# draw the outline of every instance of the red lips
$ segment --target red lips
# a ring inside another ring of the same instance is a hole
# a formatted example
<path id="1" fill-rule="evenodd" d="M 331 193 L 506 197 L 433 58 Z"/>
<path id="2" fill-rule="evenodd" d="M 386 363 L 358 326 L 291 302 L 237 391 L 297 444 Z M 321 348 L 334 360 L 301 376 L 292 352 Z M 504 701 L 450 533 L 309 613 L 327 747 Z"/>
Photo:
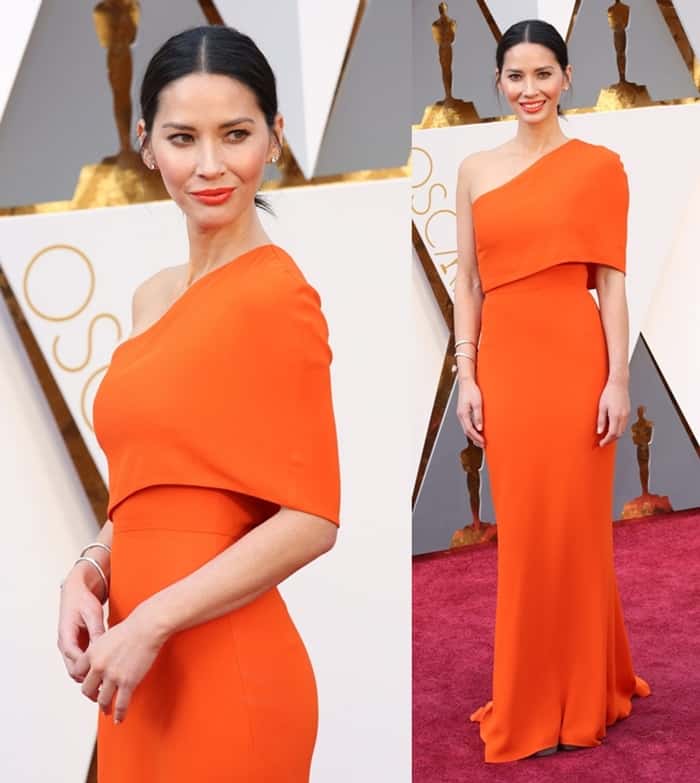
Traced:
<path id="1" fill-rule="evenodd" d="M 234 188 L 217 188 L 215 189 L 207 189 L 196 191 L 191 192 L 192 195 L 215 196 L 221 195 L 232 192 Z"/>

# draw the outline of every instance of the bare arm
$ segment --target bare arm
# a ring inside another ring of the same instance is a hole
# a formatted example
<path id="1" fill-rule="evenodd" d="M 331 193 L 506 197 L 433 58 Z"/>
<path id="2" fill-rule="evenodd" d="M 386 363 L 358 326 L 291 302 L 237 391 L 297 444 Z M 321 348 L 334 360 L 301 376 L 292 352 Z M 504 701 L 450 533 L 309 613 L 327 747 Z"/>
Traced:
<path id="1" fill-rule="evenodd" d="M 625 290 L 625 274 L 614 268 L 598 265 L 596 269 L 596 281 L 601 317 L 607 346 L 609 367 L 607 383 L 601 399 L 598 417 L 598 433 L 602 432 L 608 419 L 608 430 L 605 436 L 600 442 L 601 446 L 622 435 L 626 427 L 630 410 L 628 353 L 629 335 L 629 325 L 628 308 Z"/>
<path id="2" fill-rule="evenodd" d="M 148 622 L 153 623 L 159 642 L 166 640 L 170 635 L 215 618 L 248 604 L 261 594 L 275 586 L 303 566 L 329 550 L 336 543 L 337 525 L 321 517 L 283 507 L 274 515 L 193 572 L 150 597 L 137 607 L 135 612 L 148 617 Z"/>
<path id="3" fill-rule="evenodd" d="M 628 310 L 625 288 L 625 276 L 621 271 L 598 264 L 596 271 L 596 284 L 602 321 L 605 333 L 609 359 L 609 380 L 627 383 L 629 379 L 628 358 L 629 331 Z"/>
<path id="4" fill-rule="evenodd" d="M 485 441 L 479 431 L 482 427 L 481 397 L 475 381 L 477 346 L 481 325 L 481 312 L 483 297 L 476 259 L 471 206 L 470 181 L 471 158 L 466 158 L 459 167 L 456 198 L 457 226 L 457 266 L 454 307 L 454 329 L 455 341 L 466 340 L 471 342 L 456 347 L 458 352 L 468 354 L 471 359 L 460 355 L 456 358 L 460 391 L 457 414 L 467 436 L 482 447 Z"/>

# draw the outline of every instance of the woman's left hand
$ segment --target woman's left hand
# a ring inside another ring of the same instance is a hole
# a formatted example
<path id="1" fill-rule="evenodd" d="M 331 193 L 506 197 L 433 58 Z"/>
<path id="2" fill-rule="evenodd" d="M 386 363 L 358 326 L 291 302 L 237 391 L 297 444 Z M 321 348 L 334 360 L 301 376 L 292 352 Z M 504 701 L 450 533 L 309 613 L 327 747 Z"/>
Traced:
<path id="1" fill-rule="evenodd" d="M 129 616 L 92 641 L 77 664 L 79 668 L 89 669 L 81 688 L 83 694 L 97 703 L 107 716 L 113 711 L 115 724 L 124 720 L 133 692 L 150 668 L 165 640 L 158 637 L 154 630 L 155 624 L 148 619 L 148 612 L 145 607 L 137 607 Z"/>
<path id="2" fill-rule="evenodd" d="M 621 436 L 626 428 L 631 406 L 627 382 L 609 380 L 602 393 L 599 402 L 597 424 L 597 434 L 604 432 L 607 423 L 607 433 L 599 442 L 599 446 L 603 446 Z"/>

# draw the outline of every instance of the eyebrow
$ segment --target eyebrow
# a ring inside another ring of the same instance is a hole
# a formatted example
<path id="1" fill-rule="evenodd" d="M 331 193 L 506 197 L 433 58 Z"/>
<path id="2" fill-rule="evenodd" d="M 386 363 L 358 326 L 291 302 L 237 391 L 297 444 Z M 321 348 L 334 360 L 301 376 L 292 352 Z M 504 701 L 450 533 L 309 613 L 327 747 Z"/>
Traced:
<path id="1" fill-rule="evenodd" d="M 552 69 L 555 66 L 549 65 L 547 66 L 542 66 L 535 68 L 535 71 L 539 71 Z M 512 73 L 522 73 L 522 69 L 507 68 L 505 72 Z"/>
<path id="2" fill-rule="evenodd" d="M 222 129 L 244 123 L 255 123 L 254 119 L 249 117 L 241 117 L 236 119 L 225 122 L 219 125 L 219 129 Z M 169 122 L 162 125 L 163 128 L 172 128 L 185 131 L 192 131 L 196 130 L 195 127 L 184 124 Z"/>

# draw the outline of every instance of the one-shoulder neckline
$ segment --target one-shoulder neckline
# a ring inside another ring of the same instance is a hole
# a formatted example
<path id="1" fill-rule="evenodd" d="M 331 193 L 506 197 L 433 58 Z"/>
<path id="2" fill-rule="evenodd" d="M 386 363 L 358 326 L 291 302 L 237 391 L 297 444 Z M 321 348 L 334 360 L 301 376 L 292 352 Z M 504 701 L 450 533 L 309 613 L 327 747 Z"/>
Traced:
<path id="1" fill-rule="evenodd" d="M 579 141 L 577 137 L 573 137 L 542 155 L 515 175 L 501 184 L 482 193 L 474 199 L 471 203 L 472 208 L 484 198 L 505 188 L 517 181 L 537 167 L 544 161 L 549 159 L 558 152 L 574 143 Z"/>
<path id="2" fill-rule="evenodd" d="M 203 275 L 188 286 L 170 305 L 160 317 L 143 330 L 121 342 L 113 349 L 112 356 L 121 348 L 138 341 L 155 331 L 175 311 L 184 299 L 194 290 L 201 286 L 205 281 L 213 279 L 224 270 L 237 266 L 239 261 L 264 249 L 279 248 L 273 243 L 264 243 L 242 253 Z"/>

